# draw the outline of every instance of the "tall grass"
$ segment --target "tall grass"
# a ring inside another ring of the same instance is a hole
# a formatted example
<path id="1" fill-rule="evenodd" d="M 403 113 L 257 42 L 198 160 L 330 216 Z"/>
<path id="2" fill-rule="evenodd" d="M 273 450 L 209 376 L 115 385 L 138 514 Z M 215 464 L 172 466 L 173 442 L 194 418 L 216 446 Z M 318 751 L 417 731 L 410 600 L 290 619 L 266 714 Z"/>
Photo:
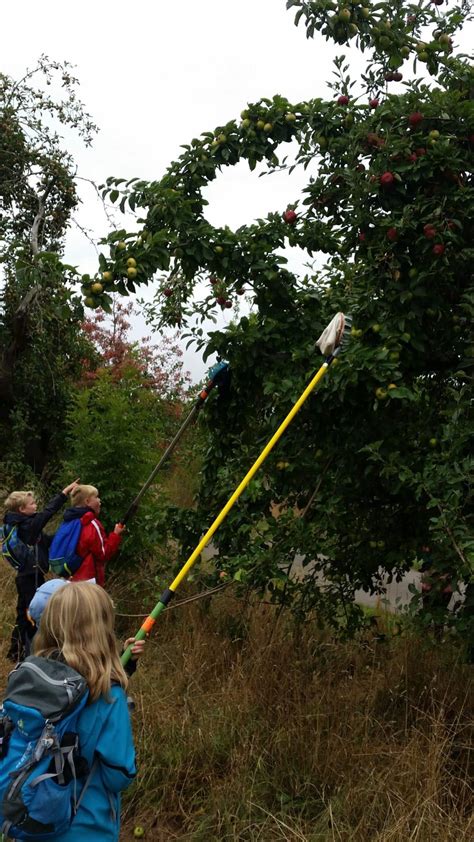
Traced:
<path id="1" fill-rule="evenodd" d="M 132 840 L 135 825 L 144 826 L 147 840 L 246 841 L 300 840 L 304 842 L 460 842 L 474 838 L 473 801 L 473 718 L 472 667 L 463 664 L 450 641 L 440 645 L 407 635 L 394 639 L 367 636 L 356 642 L 338 643 L 309 625 L 303 629 L 284 616 L 277 622 L 273 606 L 235 600 L 231 588 L 217 597 L 170 610 L 161 617 L 130 688 L 136 704 L 134 720 L 139 770 L 137 783 L 124 800 L 122 840 Z M 154 598 L 122 584 L 114 592 L 122 637 L 135 630 L 141 619 L 122 615 L 146 612 Z M 9 575 L 2 571 L 0 583 L 5 599 L 0 612 L 4 654 L 12 617 L 13 590 Z M 8 669 L 2 659 L 2 679 Z"/>

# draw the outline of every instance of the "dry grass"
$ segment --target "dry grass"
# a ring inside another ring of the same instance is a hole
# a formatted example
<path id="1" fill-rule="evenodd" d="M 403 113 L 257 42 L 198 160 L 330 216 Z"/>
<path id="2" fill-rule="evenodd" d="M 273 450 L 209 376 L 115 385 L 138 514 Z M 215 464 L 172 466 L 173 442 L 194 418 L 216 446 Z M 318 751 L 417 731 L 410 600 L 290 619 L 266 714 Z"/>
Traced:
<path id="1" fill-rule="evenodd" d="M 408 637 L 381 643 L 371 639 L 341 644 L 310 629 L 297 630 L 288 619 L 275 626 L 275 610 L 269 605 L 243 605 L 226 592 L 209 604 L 198 603 L 169 611 L 160 621 L 131 687 L 136 704 L 134 720 L 139 763 L 138 783 L 124 800 L 122 840 L 132 840 L 134 825 L 144 825 L 147 840 L 244 841 L 300 840 L 306 842 L 467 842 L 474 837 L 473 804 L 473 716 L 472 667 L 461 664 L 450 642 L 433 649 L 429 643 Z M 2 571 L 0 582 L 5 600 L 0 616 L 4 652 L 12 615 L 13 590 L 9 576 Z M 134 613 L 150 606 L 150 600 L 122 587 L 115 595 L 119 612 Z M 120 632 L 124 636 L 137 626 L 139 621 L 121 617 Z M 2 660 L 2 679 L 6 674 L 6 662 Z"/>

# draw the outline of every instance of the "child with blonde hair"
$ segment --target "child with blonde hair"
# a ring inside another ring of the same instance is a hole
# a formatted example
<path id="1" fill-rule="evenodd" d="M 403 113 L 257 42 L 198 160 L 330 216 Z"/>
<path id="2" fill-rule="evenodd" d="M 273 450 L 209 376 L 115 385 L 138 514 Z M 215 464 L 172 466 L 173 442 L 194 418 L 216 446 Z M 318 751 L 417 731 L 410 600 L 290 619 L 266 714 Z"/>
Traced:
<path id="1" fill-rule="evenodd" d="M 101 502 L 97 488 L 91 485 L 75 485 L 71 493 L 72 507 L 65 510 L 63 522 L 67 523 L 79 519 L 82 527 L 76 550 L 77 555 L 81 560 L 80 566 L 71 577 L 71 581 L 85 581 L 93 579 L 103 587 L 105 583 L 105 565 L 118 551 L 121 541 L 121 536 L 125 527 L 121 523 L 116 523 L 113 531 L 108 536 L 98 517 L 101 509 Z"/>
<path id="2" fill-rule="evenodd" d="M 11 829 L 8 834 L 15 839 L 15 827 L 32 821 L 64 828 L 52 835 L 57 842 L 118 842 L 120 830 L 120 793 L 130 785 L 135 775 L 135 754 L 126 694 L 128 680 L 120 660 L 114 630 L 114 611 L 112 602 L 105 590 L 92 583 L 78 582 L 57 590 L 47 602 L 34 643 L 34 656 L 28 659 L 10 675 L 4 706 L 15 703 L 15 687 L 21 691 L 16 697 L 28 709 L 40 709 L 63 683 L 59 678 L 62 669 L 68 675 L 71 688 L 71 678 L 86 681 L 88 692 L 87 704 L 83 698 L 74 726 L 75 747 L 74 754 L 67 754 L 67 764 L 74 766 L 74 807 L 71 820 L 66 822 L 56 813 L 57 807 L 53 800 L 49 804 L 43 799 L 33 819 L 34 802 L 20 815 L 19 824 L 15 814 L 20 793 L 19 789 L 9 809 Z M 52 670 L 58 675 L 49 690 L 47 680 L 44 694 L 30 690 L 34 683 L 43 681 Z M 43 781 L 45 788 L 56 776 L 53 768 L 52 773 L 35 777 L 24 797 L 29 799 L 29 791 Z M 21 671 L 32 674 L 26 684 L 21 682 Z M 13 731 L 9 749 L 14 752 L 15 736 Z M 6 811 L 6 802 L 4 797 L 2 809 Z M 42 829 L 36 823 L 37 833 Z"/>
<path id="3" fill-rule="evenodd" d="M 28 608 L 37 588 L 44 583 L 44 576 L 49 566 L 49 548 L 53 537 L 42 531 L 47 523 L 66 502 L 68 494 L 73 492 L 77 486 L 76 480 L 64 488 L 62 492 L 51 499 L 43 510 L 39 511 L 35 496 L 32 491 L 12 491 L 5 501 L 2 532 L 2 542 L 7 559 L 16 570 L 17 607 L 16 614 L 16 623 L 12 633 L 11 642 L 7 657 L 15 662 L 20 661 L 28 650 L 30 640 L 34 632 L 27 615 Z M 13 543 L 13 534 L 17 539 L 16 548 L 7 549 Z"/>

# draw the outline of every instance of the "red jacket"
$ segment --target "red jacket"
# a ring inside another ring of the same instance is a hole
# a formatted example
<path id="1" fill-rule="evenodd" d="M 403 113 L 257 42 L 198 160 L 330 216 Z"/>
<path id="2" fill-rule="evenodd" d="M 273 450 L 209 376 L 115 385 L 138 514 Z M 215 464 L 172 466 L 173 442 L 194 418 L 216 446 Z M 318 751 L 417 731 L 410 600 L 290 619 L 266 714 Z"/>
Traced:
<path id="1" fill-rule="evenodd" d="M 83 560 L 80 567 L 71 578 L 72 581 L 82 581 L 95 578 L 97 583 L 103 587 L 105 582 L 105 563 L 110 560 L 118 550 L 121 542 L 121 536 L 112 531 L 107 537 L 104 527 L 92 511 L 88 511 L 81 518 L 82 529 L 76 551 Z"/>

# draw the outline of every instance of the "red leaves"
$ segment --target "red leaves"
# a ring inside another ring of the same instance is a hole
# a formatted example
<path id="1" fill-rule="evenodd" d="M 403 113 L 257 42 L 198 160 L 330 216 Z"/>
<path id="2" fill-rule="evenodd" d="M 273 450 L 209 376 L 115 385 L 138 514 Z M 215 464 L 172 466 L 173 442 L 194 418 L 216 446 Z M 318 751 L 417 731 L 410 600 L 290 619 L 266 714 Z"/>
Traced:
<path id="1" fill-rule="evenodd" d="M 143 386 L 156 390 L 165 397 L 185 397 L 189 380 L 189 374 L 183 370 L 181 360 L 182 352 L 171 337 L 164 338 L 159 345 L 152 345 L 149 337 L 142 338 L 139 343 L 132 341 L 129 337 L 132 322 L 128 319 L 134 315 L 133 304 L 124 305 L 117 303 L 110 318 L 99 312 L 83 323 L 82 329 L 98 352 L 97 364 L 85 363 L 83 367 L 82 384 L 87 385 L 97 380 L 102 372 L 109 372 L 115 382 L 119 383 L 127 372 L 134 371 L 143 378 Z"/>

